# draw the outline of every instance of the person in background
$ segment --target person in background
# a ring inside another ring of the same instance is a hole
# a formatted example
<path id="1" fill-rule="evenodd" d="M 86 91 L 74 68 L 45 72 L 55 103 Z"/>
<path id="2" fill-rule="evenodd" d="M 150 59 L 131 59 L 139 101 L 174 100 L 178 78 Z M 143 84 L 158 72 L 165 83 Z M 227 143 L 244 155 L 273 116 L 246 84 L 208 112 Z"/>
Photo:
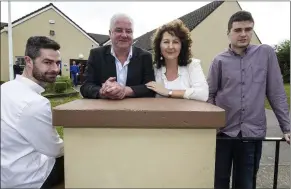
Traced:
<path id="1" fill-rule="evenodd" d="M 148 88 L 156 92 L 159 96 L 176 98 L 180 98 L 203 101 L 207 101 L 209 93 L 207 81 L 200 64 L 202 62 L 198 59 L 192 58 L 191 48 L 192 42 L 189 30 L 183 23 L 181 20 L 175 20 L 157 29 L 153 37 L 153 43 L 155 70 L 155 77 L 156 81 L 153 81 L 146 84 Z"/>
<path id="2" fill-rule="evenodd" d="M 83 83 L 84 81 L 84 74 L 83 76 L 85 68 L 87 63 L 86 62 L 82 62 L 81 64 L 80 62 L 80 68 L 79 66 L 80 70 L 79 79 L 80 83 Z"/>
<path id="3" fill-rule="evenodd" d="M 226 122 L 225 126 L 219 129 L 217 137 L 228 138 L 227 140 L 217 140 L 216 149 L 215 180 L 215 189 L 229 189 L 232 163 L 234 167 L 233 171 L 235 188 L 244 189 L 251 189 L 253 184 L 253 178 L 259 169 L 259 165 L 262 152 L 262 141 L 252 142 L 247 142 L 236 140 L 229 140 L 229 138 L 239 137 L 237 138 L 252 137 L 262 138 L 266 136 L 266 130 L 265 97 L 267 97 L 274 112 L 279 122 L 280 127 L 287 142 L 290 143 L 290 123 L 287 98 L 284 88 L 283 81 L 275 51 L 271 46 L 263 44 L 261 45 L 254 45 L 250 44 L 253 33 L 254 24 L 254 20 L 250 12 L 244 11 L 238 11 L 229 18 L 227 34 L 230 42 L 228 49 L 215 57 L 210 67 L 208 76 L 209 92 L 209 98 L 208 102 L 220 107 L 226 111 Z M 258 161 L 253 160 L 255 155 Z M 255 168 L 256 172 L 252 173 Z"/>
<path id="4" fill-rule="evenodd" d="M 73 85 L 76 87 L 78 83 L 77 77 L 79 73 L 79 66 L 75 64 L 77 63 L 74 61 L 73 60 L 71 67 L 70 68 L 71 76 L 73 80 Z"/>
<path id="5" fill-rule="evenodd" d="M 84 75 L 84 83 L 79 90 L 84 98 L 98 99 L 102 98 L 111 99 L 119 99 L 119 100 L 130 97 L 154 97 L 155 93 L 146 87 L 145 84 L 155 80 L 151 54 L 145 50 L 132 46 L 133 40 L 133 20 L 128 16 L 124 14 L 117 14 L 111 17 L 109 34 L 112 44 L 92 49 L 90 53 Z"/>
<path id="6" fill-rule="evenodd" d="M 59 71 L 59 65 L 61 60 L 59 51 L 60 45 L 46 36 L 36 36 L 28 38 L 25 51 L 25 67 L 22 75 L 16 75 L 16 79 L 5 83 L 1 85 L 1 188 L 51 188 L 64 182 L 64 148 L 63 141 L 52 124 L 52 118 L 51 105 L 49 100 L 41 95 L 46 84 L 55 82 Z"/>

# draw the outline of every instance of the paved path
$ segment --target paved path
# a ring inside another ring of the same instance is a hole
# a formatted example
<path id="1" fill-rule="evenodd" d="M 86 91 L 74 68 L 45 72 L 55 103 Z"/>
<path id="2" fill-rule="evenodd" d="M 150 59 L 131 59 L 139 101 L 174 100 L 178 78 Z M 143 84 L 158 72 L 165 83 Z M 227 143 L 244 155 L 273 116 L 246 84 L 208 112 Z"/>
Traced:
<path id="1" fill-rule="evenodd" d="M 81 85 L 77 85 L 77 86 L 73 88 L 77 90 L 77 91 L 81 91 L 80 90 Z"/>
<path id="2" fill-rule="evenodd" d="M 275 142 L 263 142 L 263 149 L 260 168 L 258 175 L 257 184 L 257 188 L 272 188 L 273 180 L 274 163 L 275 153 Z M 291 153 L 290 146 L 285 142 L 281 142 L 280 149 L 279 167 L 278 178 L 278 188 L 284 188 L 289 189 L 291 185 L 290 180 L 290 163 Z M 267 137 L 282 137 L 282 133 L 281 131 L 276 117 L 272 110 L 266 110 L 267 122 Z"/>
<path id="3" fill-rule="evenodd" d="M 282 137 L 282 132 L 280 128 L 276 117 L 272 110 L 266 110 L 267 122 L 267 137 Z M 261 162 L 261 164 L 272 164 L 274 163 L 275 143 L 273 142 L 264 142 L 263 145 L 263 154 Z M 285 142 L 281 142 L 280 149 L 280 161 L 279 159 L 280 164 L 290 164 L 290 145 L 289 145 Z"/>

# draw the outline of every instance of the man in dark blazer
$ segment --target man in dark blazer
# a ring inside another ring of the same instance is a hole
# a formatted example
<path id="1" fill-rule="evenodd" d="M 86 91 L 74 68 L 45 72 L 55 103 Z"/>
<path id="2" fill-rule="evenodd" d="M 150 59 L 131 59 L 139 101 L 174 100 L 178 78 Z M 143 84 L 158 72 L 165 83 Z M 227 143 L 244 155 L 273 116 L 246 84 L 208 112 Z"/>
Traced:
<path id="1" fill-rule="evenodd" d="M 124 14 L 117 14 L 112 17 L 110 24 L 110 30 L 109 32 L 112 45 L 109 45 L 97 48 L 91 50 L 84 75 L 85 80 L 83 85 L 81 86 L 80 91 L 84 98 L 97 99 L 101 98 L 116 99 L 122 99 L 128 97 L 154 97 L 155 93 L 146 87 L 146 83 L 155 80 L 154 71 L 152 63 L 152 57 L 150 53 L 137 47 L 132 46 L 133 37 L 132 34 L 133 30 L 132 27 L 133 23 L 131 18 Z"/>

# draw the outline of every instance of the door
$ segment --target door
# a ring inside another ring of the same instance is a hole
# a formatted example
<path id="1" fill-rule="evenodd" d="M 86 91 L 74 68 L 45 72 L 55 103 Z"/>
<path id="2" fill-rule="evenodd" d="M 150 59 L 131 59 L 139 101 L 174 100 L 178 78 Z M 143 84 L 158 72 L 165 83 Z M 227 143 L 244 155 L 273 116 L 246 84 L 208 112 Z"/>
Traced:
<path id="1" fill-rule="evenodd" d="M 70 59 L 70 66 L 73 65 L 73 61 L 75 61 L 77 66 L 79 67 L 79 72 L 80 70 L 78 77 L 77 75 L 77 79 L 78 85 L 82 85 L 84 81 L 84 74 L 87 62 L 87 60 L 74 59 Z M 70 76 L 71 78 L 71 73 Z"/>

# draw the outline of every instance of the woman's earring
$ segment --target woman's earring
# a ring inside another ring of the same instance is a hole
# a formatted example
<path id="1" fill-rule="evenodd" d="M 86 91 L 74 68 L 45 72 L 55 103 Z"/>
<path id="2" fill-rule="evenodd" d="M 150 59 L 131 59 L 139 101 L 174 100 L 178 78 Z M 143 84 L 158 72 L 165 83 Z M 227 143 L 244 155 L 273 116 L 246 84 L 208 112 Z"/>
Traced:
<path id="1" fill-rule="evenodd" d="M 163 60 L 163 57 L 161 55 L 160 60 Z"/>

